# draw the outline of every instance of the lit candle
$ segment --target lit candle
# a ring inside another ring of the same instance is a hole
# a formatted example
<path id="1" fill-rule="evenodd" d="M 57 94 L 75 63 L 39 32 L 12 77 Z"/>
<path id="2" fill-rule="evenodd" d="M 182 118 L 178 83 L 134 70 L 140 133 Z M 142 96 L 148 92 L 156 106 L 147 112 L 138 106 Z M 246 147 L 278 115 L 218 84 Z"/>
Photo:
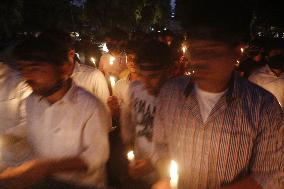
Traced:
<path id="1" fill-rule="evenodd" d="M 110 78 L 110 82 L 112 89 L 114 87 L 116 82 L 116 78 L 114 76 L 110 76 L 109 80 Z"/>
<path id="2" fill-rule="evenodd" d="M 183 55 L 184 53 L 185 55 L 187 48 L 186 46 L 182 46 Z"/>
<path id="3" fill-rule="evenodd" d="M 241 50 L 241 53 L 244 53 L 244 48 L 239 49 Z"/>
<path id="4" fill-rule="evenodd" d="M 90 60 L 94 65 L 96 68 L 96 61 L 94 57 L 91 57 Z"/>
<path id="5" fill-rule="evenodd" d="M 110 59 L 109 63 L 111 64 L 109 65 L 113 65 L 115 58 L 116 57 L 111 56 Z"/>
<path id="6" fill-rule="evenodd" d="M 178 181 L 179 177 L 178 172 L 178 166 L 176 162 L 177 161 L 172 160 L 170 164 L 170 168 L 169 172 L 170 178 L 170 184 L 172 189 L 177 189 L 178 187 Z"/>
<path id="7" fill-rule="evenodd" d="M 127 158 L 130 163 L 130 164 L 134 164 L 135 156 L 133 151 L 129 151 L 127 154 Z"/>

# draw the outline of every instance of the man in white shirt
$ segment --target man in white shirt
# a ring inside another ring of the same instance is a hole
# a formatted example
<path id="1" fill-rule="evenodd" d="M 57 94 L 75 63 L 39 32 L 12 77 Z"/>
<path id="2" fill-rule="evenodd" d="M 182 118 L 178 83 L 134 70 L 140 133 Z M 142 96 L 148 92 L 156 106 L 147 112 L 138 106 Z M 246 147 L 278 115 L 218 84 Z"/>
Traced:
<path id="1" fill-rule="evenodd" d="M 0 61 L 0 117 L 0 133 L 4 132 L 7 129 L 15 126 L 19 124 L 21 119 L 21 109 L 23 100 L 31 93 L 31 89 L 24 83 L 24 80 L 20 77 L 19 73 L 11 69 L 8 64 L 2 63 Z"/>
<path id="2" fill-rule="evenodd" d="M 31 186 L 36 184 L 51 175 L 58 183 L 67 183 L 72 187 L 104 188 L 106 186 L 105 169 L 105 164 L 109 155 L 108 132 L 111 124 L 110 117 L 104 105 L 99 99 L 83 89 L 77 86 L 71 79 L 74 64 L 71 60 L 74 52 L 70 52 L 69 46 L 67 41 L 61 41 L 46 35 L 41 35 L 37 38 L 29 39 L 18 45 L 15 50 L 14 53 L 18 60 L 17 65 L 18 69 L 26 81 L 33 90 L 33 93 L 26 99 L 26 124 L 23 126 L 25 133 L 21 133 L 22 137 L 26 137 L 32 148 L 35 161 L 44 162 L 36 165 L 38 171 L 33 172 L 33 166 L 27 171 L 19 173 L 9 169 L 0 174 L 0 184 L 9 188 L 15 179 L 21 187 L 24 182 L 24 185 Z M 18 135 L 18 131 L 8 133 Z M 28 177 L 26 175 L 27 172 L 33 174 Z M 24 180 L 19 176 L 23 176 Z"/>
<path id="3" fill-rule="evenodd" d="M 75 62 L 75 65 L 74 70 L 72 76 L 73 79 L 78 86 L 80 86 L 94 95 L 96 95 L 102 102 L 106 103 L 108 98 L 110 94 L 107 81 L 103 74 L 100 70 L 94 68 L 87 65 L 82 64 Z"/>
<path id="4" fill-rule="evenodd" d="M 157 176 L 151 162 L 153 151 L 153 145 L 152 141 L 153 131 L 153 124 L 156 108 L 156 98 L 163 83 L 168 79 L 171 68 L 173 64 L 173 60 L 171 54 L 171 49 L 166 44 L 156 41 L 149 41 L 151 42 L 146 42 L 137 48 L 137 58 L 135 64 L 136 72 L 138 76 L 138 80 L 131 83 L 129 87 L 128 94 L 130 98 L 128 112 L 124 112 L 123 117 L 124 117 L 121 121 L 121 133 L 124 144 L 130 149 L 133 148 L 135 156 L 135 162 L 129 166 L 129 173 L 132 178 L 145 180 L 149 184 L 153 183 L 157 178 Z"/>
<path id="5" fill-rule="evenodd" d="M 284 44 L 283 40 L 277 39 L 273 39 L 275 40 L 270 41 L 270 46 L 269 44 L 268 51 L 267 64 L 260 68 L 254 72 L 252 74 L 248 79 L 252 82 L 256 84 L 270 92 L 276 97 L 279 103 L 283 110 L 284 110 Z"/>
<path id="6" fill-rule="evenodd" d="M 127 69 L 126 64 L 126 55 L 123 51 L 123 46 L 126 41 L 128 37 L 126 33 L 123 31 L 119 29 L 115 28 L 106 35 L 106 41 L 107 47 L 109 51 L 108 53 L 102 55 L 100 59 L 99 65 L 99 69 L 103 72 L 107 80 L 109 80 L 109 76 L 113 76 L 117 78 L 120 78 L 120 74 L 125 70 Z"/>

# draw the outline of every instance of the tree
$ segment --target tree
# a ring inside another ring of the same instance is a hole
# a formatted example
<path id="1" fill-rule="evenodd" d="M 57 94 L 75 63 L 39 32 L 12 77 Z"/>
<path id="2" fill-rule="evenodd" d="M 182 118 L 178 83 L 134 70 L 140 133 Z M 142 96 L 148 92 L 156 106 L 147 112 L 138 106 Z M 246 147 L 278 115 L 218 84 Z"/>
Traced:
<path id="1" fill-rule="evenodd" d="M 90 24 L 102 31 L 105 31 L 115 27 L 118 27 L 127 30 L 131 30 L 137 28 L 141 28 L 145 30 L 152 25 L 161 25 L 166 23 L 170 12 L 170 8 L 169 0 L 158 0 L 154 1 L 148 0 L 132 0 L 131 3 L 124 0 L 87 0 L 85 6 L 85 12 Z"/>
<path id="2" fill-rule="evenodd" d="M 1 38 L 11 38 L 14 33 L 20 27 L 23 20 L 21 12 L 22 10 L 22 1 L 20 0 L 3 0 L 1 1 L 0 2 L 0 36 L 3 36 Z"/>

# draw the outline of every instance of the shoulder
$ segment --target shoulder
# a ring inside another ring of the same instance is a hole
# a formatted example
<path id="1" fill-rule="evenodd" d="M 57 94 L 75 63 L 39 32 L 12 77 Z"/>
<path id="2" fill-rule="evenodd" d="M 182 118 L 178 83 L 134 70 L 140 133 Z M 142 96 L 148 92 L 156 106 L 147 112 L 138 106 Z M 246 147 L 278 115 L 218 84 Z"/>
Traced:
<path id="1" fill-rule="evenodd" d="M 175 94 L 183 94 L 186 88 L 192 79 L 190 77 L 186 76 L 181 76 L 176 78 L 170 79 L 164 84 L 160 92 L 160 96 L 163 95 L 169 94 L 170 93 L 174 95 Z"/>
<path id="2" fill-rule="evenodd" d="M 241 78 L 238 79 L 239 85 L 239 87 L 238 87 L 241 92 L 240 98 L 243 100 L 245 100 L 251 104 L 258 106 L 258 105 L 269 104 L 278 104 L 278 102 L 276 98 L 268 91 L 257 85 L 245 79 Z"/>
<path id="3" fill-rule="evenodd" d="M 104 107 L 104 103 L 97 97 L 83 88 L 79 86 L 75 86 L 77 87 L 76 92 L 77 96 L 76 101 L 77 105 L 82 106 L 83 106 L 87 109 L 83 109 L 86 110 L 94 111 L 95 109 Z"/>

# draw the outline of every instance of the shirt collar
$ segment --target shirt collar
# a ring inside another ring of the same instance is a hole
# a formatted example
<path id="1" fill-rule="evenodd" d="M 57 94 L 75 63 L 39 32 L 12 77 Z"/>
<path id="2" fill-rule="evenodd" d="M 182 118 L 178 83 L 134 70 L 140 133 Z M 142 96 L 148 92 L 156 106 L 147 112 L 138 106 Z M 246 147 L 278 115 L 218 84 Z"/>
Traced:
<path id="1" fill-rule="evenodd" d="M 242 90 L 243 90 L 241 86 L 240 85 L 241 79 L 239 75 L 235 72 L 232 75 L 231 80 L 230 80 L 228 89 L 226 97 L 227 98 L 227 102 L 229 102 L 237 98 L 241 97 Z M 194 83 L 191 79 L 190 81 L 187 85 L 184 90 L 184 96 L 187 97 L 191 94 L 194 88 Z"/>
<path id="2" fill-rule="evenodd" d="M 77 93 L 78 87 L 74 82 L 72 79 L 71 87 L 70 88 L 64 96 L 58 101 L 53 104 L 53 105 L 58 104 L 63 104 L 67 103 L 65 104 L 76 103 L 77 101 Z M 38 96 L 38 100 L 40 101 L 45 100 L 43 101 L 47 103 L 46 99 L 42 97 Z"/>

